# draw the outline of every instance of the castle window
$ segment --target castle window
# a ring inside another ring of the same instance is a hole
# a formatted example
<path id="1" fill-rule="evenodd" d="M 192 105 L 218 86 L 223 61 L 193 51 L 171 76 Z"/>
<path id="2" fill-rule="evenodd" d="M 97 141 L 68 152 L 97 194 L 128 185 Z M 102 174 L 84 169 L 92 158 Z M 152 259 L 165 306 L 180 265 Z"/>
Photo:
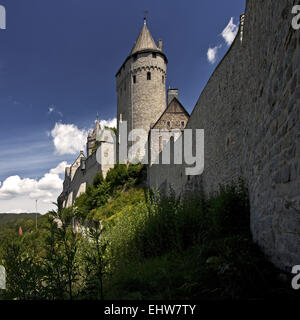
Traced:
<path id="1" fill-rule="evenodd" d="M 147 80 L 151 80 L 151 72 L 147 72 Z"/>
<path id="2" fill-rule="evenodd" d="M 181 121 L 181 126 L 184 127 L 185 123 L 184 121 Z"/>
<path id="3" fill-rule="evenodd" d="M 163 75 L 162 77 L 162 82 L 163 84 L 165 79 Z"/>
<path id="4" fill-rule="evenodd" d="M 133 83 L 136 83 L 136 75 L 133 75 Z"/>
<path id="5" fill-rule="evenodd" d="M 167 126 L 170 127 L 171 127 L 171 122 L 169 121 L 167 121 Z"/>
<path id="6" fill-rule="evenodd" d="M 136 53 L 134 56 L 133 54 L 133 61 L 136 61 L 138 56 Z"/>
<path id="7" fill-rule="evenodd" d="M 156 53 L 152 53 L 152 58 L 156 58 Z"/>

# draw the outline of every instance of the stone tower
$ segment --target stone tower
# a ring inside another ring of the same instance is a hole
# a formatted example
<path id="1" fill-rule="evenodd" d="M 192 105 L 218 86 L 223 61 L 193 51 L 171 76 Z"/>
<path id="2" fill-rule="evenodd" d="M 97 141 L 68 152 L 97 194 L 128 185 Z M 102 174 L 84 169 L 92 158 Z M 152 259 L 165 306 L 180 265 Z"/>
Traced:
<path id="1" fill-rule="evenodd" d="M 101 129 L 100 124 L 97 117 L 93 131 L 94 132 L 89 132 L 87 140 L 87 157 L 91 156 L 93 152 L 94 148 L 96 148 L 97 138 L 100 133 Z"/>
<path id="2" fill-rule="evenodd" d="M 167 58 L 162 49 L 162 41 L 158 40 L 158 46 L 154 41 L 146 24 L 146 19 L 144 19 L 144 24 L 140 33 L 128 57 L 127 57 L 116 75 L 117 103 L 117 110 L 118 130 L 119 128 L 119 121 L 127 121 L 128 133 L 133 129 L 143 129 L 148 132 L 150 128 L 159 118 L 166 108 L 166 90 L 165 86 L 166 80 L 166 76 Z"/>

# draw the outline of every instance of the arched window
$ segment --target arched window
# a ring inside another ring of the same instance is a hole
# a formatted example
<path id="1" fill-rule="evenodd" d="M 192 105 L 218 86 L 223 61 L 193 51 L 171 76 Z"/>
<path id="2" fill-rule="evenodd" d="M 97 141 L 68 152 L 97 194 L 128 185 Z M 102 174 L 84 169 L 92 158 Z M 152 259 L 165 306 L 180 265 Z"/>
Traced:
<path id="1" fill-rule="evenodd" d="M 147 80 L 151 80 L 151 72 L 147 72 Z"/>
<path id="2" fill-rule="evenodd" d="M 171 122 L 169 121 L 167 121 L 167 126 L 170 127 L 171 127 Z"/>
<path id="3" fill-rule="evenodd" d="M 133 75 L 133 83 L 136 83 L 136 75 Z"/>

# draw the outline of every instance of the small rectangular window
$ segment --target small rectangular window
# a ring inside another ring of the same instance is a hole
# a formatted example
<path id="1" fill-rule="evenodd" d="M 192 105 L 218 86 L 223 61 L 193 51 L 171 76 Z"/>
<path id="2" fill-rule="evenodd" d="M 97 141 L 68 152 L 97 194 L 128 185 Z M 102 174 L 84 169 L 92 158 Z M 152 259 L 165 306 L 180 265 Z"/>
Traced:
<path id="1" fill-rule="evenodd" d="M 147 72 L 147 80 L 151 80 L 151 72 Z"/>
<path id="2" fill-rule="evenodd" d="M 185 123 L 184 121 L 181 121 L 181 126 L 184 127 Z"/>
<path id="3" fill-rule="evenodd" d="M 162 76 L 162 83 L 164 83 L 164 76 Z"/>
<path id="4" fill-rule="evenodd" d="M 133 57 L 133 61 L 136 61 L 137 60 L 137 56 L 139 55 L 135 54 Z"/>
<path id="5" fill-rule="evenodd" d="M 155 58 L 156 58 L 156 53 L 152 53 L 152 57 Z"/>
<path id="6" fill-rule="evenodd" d="M 136 83 L 136 75 L 133 75 L 133 83 Z"/>

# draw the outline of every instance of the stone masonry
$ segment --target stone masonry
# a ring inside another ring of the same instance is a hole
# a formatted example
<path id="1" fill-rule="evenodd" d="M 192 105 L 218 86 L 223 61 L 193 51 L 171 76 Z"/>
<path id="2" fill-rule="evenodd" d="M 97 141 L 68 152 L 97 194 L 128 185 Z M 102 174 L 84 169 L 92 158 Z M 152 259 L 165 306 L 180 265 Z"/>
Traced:
<path id="1" fill-rule="evenodd" d="M 167 190 L 171 185 L 178 195 L 187 190 L 198 192 L 201 188 L 207 194 L 216 190 L 219 184 L 228 183 L 241 177 L 246 181 L 249 190 L 251 209 L 251 228 L 254 239 L 277 267 L 290 272 L 293 265 L 300 264 L 300 113 L 300 32 L 291 27 L 293 5 L 298 4 L 293 0 L 276 1 L 272 0 L 247 0 L 245 16 L 241 17 L 243 23 L 236 38 L 229 51 L 217 67 L 200 96 L 186 128 L 205 129 L 204 173 L 200 176 L 185 176 L 185 166 L 175 165 L 157 165 L 149 168 L 149 182 L 151 187 Z"/>

